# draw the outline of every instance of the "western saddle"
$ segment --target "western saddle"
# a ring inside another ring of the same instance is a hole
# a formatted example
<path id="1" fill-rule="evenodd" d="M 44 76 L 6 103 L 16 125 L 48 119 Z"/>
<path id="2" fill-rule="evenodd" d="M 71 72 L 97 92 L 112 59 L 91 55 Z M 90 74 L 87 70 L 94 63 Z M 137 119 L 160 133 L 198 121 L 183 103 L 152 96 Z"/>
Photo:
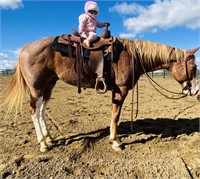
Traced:
<path id="1" fill-rule="evenodd" d="M 81 54 L 82 47 L 90 51 L 102 51 L 101 55 L 98 57 L 102 60 L 101 62 L 103 65 L 99 65 L 96 70 L 97 77 L 96 80 L 95 89 L 97 93 L 102 94 L 106 93 L 107 89 L 107 86 L 105 81 L 103 69 L 104 63 L 104 61 L 103 50 L 107 49 L 110 47 L 111 50 L 110 51 L 112 54 L 113 43 L 114 43 L 116 39 L 113 37 L 112 37 L 110 32 L 108 29 L 108 27 L 106 27 L 102 34 L 97 40 L 92 43 L 90 47 L 85 44 L 84 42 L 84 38 L 80 36 L 80 35 L 77 31 L 73 29 L 71 34 L 66 34 L 59 36 L 58 41 L 58 43 L 65 44 L 70 46 L 74 46 L 76 49 L 76 63 L 77 79 L 78 93 L 81 93 L 81 64 L 83 59 L 82 52 Z M 107 48 L 102 48 L 105 47 Z"/>

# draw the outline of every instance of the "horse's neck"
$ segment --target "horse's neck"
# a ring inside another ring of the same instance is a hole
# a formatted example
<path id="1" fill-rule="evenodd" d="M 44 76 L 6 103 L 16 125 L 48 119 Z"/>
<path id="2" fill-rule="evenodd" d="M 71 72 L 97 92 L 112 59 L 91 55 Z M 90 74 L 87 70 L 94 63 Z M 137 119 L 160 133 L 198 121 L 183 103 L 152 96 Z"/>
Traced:
<path id="1" fill-rule="evenodd" d="M 147 72 L 168 68 L 169 62 L 169 55 L 172 48 L 172 47 L 167 46 L 160 44 L 150 42 L 146 41 L 141 41 L 137 40 L 136 43 L 136 47 L 137 59 L 138 57 L 141 65 L 145 70 Z"/>
<path id="2" fill-rule="evenodd" d="M 159 59 L 158 59 L 154 61 L 151 61 L 153 60 L 146 57 L 140 57 L 139 62 L 140 60 L 140 65 L 142 68 L 144 72 L 148 72 L 164 69 L 168 69 L 169 67 L 169 63 L 167 63 Z"/>
<path id="3" fill-rule="evenodd" d="M 123 45 L 125 50 L 126 48 L 128 52 L 128 53 L 133 55 L 131 56 L 135 58 L 137 66 L 145 69 L 146 72 L 148 72 L 163 69 L 169 69 L 170 67 L 170 63 L 171 63 L 170 59 L 174 59 L 172 60 L 177 61 L 185 57 L 185 51 L 169 46 L 162 44 L 147 41 L 137 40 L 132 41 L 124 39 L 119 39 L 119 40 Z"/>
<path id="4" fill-rule="evenodd" d="M 149 72 L 158 70 L 162 69 L 166 69 L 168 70 L 172 65 L 173 63 L 178 61 L 179 62 L 186 57 L 186 52 L 180 49 L 174 48 L 170 47 L 172 48 L 166 53 L 168 54 L 162 54 L 160 53 L 165 53 L 167 52 L 157 51 L 159 53 L 153 55 L 150 53 L 148 54 L 147 52 L 144 56 L 144 54 L 139 54 L 140 60 L 143 65 L 144 69 L 145 67 L 146 72 Z M 173 52 L 173 56 L 172 54 Z"/>
<path id="5" fill-rule="evenodd" d="M 170 65 L 169 63 L 165 63 L 159 60 L 158 63 L 152 63 L 150 64 L 148 60 L 144 60 L 143 62 L 145 63 L 143 64 L 146 71 L 147 72 L 148 72 L 164 69 L 168 69 Z"/>

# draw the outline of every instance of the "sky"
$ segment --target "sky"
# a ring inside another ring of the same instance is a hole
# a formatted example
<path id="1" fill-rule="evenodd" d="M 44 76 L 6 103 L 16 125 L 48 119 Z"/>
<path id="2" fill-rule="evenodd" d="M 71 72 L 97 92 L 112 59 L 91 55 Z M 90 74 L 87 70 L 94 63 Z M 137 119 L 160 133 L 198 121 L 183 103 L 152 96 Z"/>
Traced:
<path id="1" fill-rule="evenodd" d="M 111 26 L 109 28 L 113 36 L 131 40 L 138 39 L 156 42 L 186 50 L 200 47 L 200 0 L 131 0 L 125 1 L 120 0 L 116 1 L 112 0 L 97 0 L 100 10 L 100 12 L 97 18 L 99 22 L 110 22 Z M 52 0 L 45 0 L 41 1 L 37 0 L 33 1 L 27 0 L 0 0 L 0 50 L 0 69 L 13 68 L 16 64 L 18 56 L 22 47 L 27 44 L 44 37 L 49 36 L 56 36 L 64 34 L 70 34 L 72 29 L 78 29 L 78 16 L 84 12 L 84 5 L 86 1 L 74 0 L 76 1 L 62 0 L 58 1 Z M 196 54 L 196 61 L 200 70 L 200 49 Z M 100 35 L 104 29 L 100 28 L 96 33 Z"/>

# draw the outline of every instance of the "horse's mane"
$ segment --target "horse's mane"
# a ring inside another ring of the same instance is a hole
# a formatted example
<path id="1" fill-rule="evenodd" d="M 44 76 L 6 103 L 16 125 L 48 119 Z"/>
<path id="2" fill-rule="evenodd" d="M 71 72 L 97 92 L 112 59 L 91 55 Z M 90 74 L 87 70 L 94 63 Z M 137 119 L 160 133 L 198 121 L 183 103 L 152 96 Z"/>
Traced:
<path id="1" fill-rule="evenodd" d="M 132 43 L 135 43 L 139 57 L 144 60 L 150 65 L 148 66 L 153 66 L 153 64 L 162 63 L 169 63 L 171 59 L 170 60 L 170 55 L 173 49 L 174 51 L 175 49 L 175 57 L 177 61 L 180 61 L 181 59 L 185 59 L 186 55 L 186 51 L 173 47 L 162 44 L 146 41 L 140 40 L 136 40 L 132 41 L 124 39 L 119 39 L 120 42 L 127 48 L 128 48 L 128 51 L 133 52 L 134 48 L 134 44 Z"/>

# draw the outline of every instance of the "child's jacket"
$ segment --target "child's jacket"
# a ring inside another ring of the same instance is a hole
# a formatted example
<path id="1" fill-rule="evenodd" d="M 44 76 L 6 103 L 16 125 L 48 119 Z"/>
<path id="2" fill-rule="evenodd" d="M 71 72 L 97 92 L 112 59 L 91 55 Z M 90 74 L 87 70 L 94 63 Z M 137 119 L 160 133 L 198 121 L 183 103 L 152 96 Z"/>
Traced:
<path id="1" fill-rule="evenodd" d="M 92 32 L 96 33 L 97 26 L 99 28 L 101 28 L 105 26 L 105 23 L 102 23 L 98 22 L 95 16 L 90 14 L 84 14 L 86 13 L 82 14 L 79 17 L 79 32 L 83 32 L 83 34 L 88 34 L 88 32 Z"/>

